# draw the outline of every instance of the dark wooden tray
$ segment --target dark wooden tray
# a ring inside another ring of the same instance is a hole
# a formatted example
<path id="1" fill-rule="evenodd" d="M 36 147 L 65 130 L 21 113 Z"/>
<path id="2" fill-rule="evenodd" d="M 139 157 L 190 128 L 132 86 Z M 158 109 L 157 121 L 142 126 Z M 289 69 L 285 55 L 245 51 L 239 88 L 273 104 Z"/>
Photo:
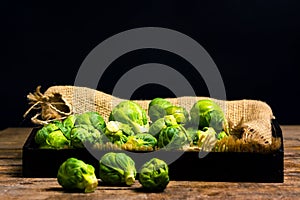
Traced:
<path id="1" fill-rule="evenodd" d="M 272 130 L 273 136 L 281 139 L 281 146 L 276 152 L 268 153 L 233 152 L 211 152 L 203 158 L 199 158 L 199 152 L 185 152 L 173 162 L 169 164 L 169 174 L 171 180 L 206 181 L 247 182 L 283 182 L 283 159 L 284 153 L 282 132 L 277 120 L 272 120 Z M 60 164 L 70 157 L 75 157 L 84 161 L 94 166 L 96 170 L 96 175 L 99 177 L 97 173 L 99 165 L 98 161 L 101 156 L 109 151 L 100 151 L 96 152 L 96 155 L 85 149 L 65 149 L 61 150 L 45 149 L 39 149 L 34 139 L 37 130 L 33 129 L 33 130 L 27 139 L 23 147 L 23 155 L 22 159 L 23 165 L 23 177 L 56 177 Z M 162 159 L 177 156 L 178 152 L 172 151 L 161 151 L 155 156 Z M 137 170 L 142 165 L 144 161 L 150 159 L 151 154 L 143 153 L 144 160 L 139 159 L 136 163 Z"/>

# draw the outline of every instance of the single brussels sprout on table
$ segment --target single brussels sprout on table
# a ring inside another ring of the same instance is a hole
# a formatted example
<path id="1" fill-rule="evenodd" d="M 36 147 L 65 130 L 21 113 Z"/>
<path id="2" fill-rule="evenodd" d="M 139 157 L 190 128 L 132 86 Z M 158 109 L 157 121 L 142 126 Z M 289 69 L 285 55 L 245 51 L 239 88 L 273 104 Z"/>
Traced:
<path id="1" fill-rule="evenodd" d="M 135 163 L 129 156 L 124 153 L 120 153 L 110 152 L 105 154 L 101 157 L 101 158 L 99 162 L 99 176 L 101 180 L 105 183 L 112 185 L 121 185 L 125 184 L 129 186 L 133 184 L 134 184 L 137 171 L 136 172 Z"/>
<path id="2" fill-rule="evenodd" d="M 109 121 L 118 121 L 131 126 L 133 131 L 137 134 L 138 133 L 148 132 L 149 127 L 148 118 L 147 114 L 145 110 L 141 108 L 141 106 L 134 102 L 130 100 L 126 100 L 121 102 L 113 108 L 111 114 L 110 112 Z"/>
<path id="3" fill-rule="evenodd" d="M 197 101 L 193 106 L 190 111 L 191 120 L 190 121 L 190 126 L 194 126 L 199 129 L 201 130 L 205 127 L 213 127 L 217 133 L 221 131 L 225 128 L 227 127 L 227 121 L 223 112 L 223 111 L 219 105 L 212 100 L 208 99 L 204 99 Z"/>
<path id="4" fill-rule="evenodd" d="M 169 171 L 168 166 L 164 161 L 157 158 L 152 158 L 152 159 L 144 164 L 141 168 L 139 175 L 139 181 L 143 187 L 145 189 L 149 191 L 158 192 L 162 192 L 167 186 L 169 182 Z"/>
<path id="5" fill-rule="evenodd" d="M 163 98 L 158 97 L 153 99 L 152 99 L 149 104 L 148 109 L 148 114 L 152 122 L 154 122 L 159 119 L 165 117 L 163 116 L 167 115 L 166 113 L 166 108 L 172 106 L 172 103 L 167 100 Z"/>
<path id="6" fill-rule="evenodd" d="M 87 164 L 81 160 L 74 158 L 70 158 L 63 162 L 59 168 L 57 175 L 57 180 L 60 185 L 66 190 L 75 190 L 81 191 L 86 193 L 95 191 L 98 185 L 98 181 L 95 174 L 95 168 L 91 165 Z"/>

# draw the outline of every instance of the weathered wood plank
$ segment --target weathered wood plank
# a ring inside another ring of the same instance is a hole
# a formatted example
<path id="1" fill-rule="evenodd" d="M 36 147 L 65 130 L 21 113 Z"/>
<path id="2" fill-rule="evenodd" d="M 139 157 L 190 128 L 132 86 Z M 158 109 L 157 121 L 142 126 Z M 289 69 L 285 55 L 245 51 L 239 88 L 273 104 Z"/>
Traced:
<path id="1" fill-rule="evenodd" d="M 13 159 L 14 158 L 10 159 L 0 159 L 0 166 L 21 166 L 22 164 L 22 160 L 18 159 Z"/>
<path id="2" fill-rule="evenodd" d="M 55 179 L 19 179 L 8 180 L 5 184 L 0 182 L 0 190 L 5 191 L 6 192 L 0 194 L 1 199 L 12 197 L 17 198 L 23 198 L 23 194 L 29 199 L 78 199 L 82 198 L 89 199 L 95 198 L 104 199 L 178 199 L 196 199 L 203 198 L 222 199 L 226 198 L 243 199 L 294 199 L 298 198 L 300 194 L 298 188 L 300 185 L 290 185 L 283 183 L 276 184 L 252 183 L 237 183 L 201 182 L 188 182 L 184 181 L 178 182 L 171 181 L 166 190 L 162 193 L 146 193 L 141 190 L 141 185 L 137 182 L 131 187 L 105 187 L 100 185 L 94 193 L 87 194 L 73 193 L 65 193 Z M 35 192 L 32 192 L 33 187 Z"/>
<path id="3" fill-rule="evenodd" d="M 22 159 L 22 153 L 21 149 L 0 149 L 0 159 Z"/>
<path id="4" fill-rule="evenodd" d="M 32 129 L 33 128 L 9 128 L 0 132 L 0 149 L 20 149 L 22 148 Z"/>

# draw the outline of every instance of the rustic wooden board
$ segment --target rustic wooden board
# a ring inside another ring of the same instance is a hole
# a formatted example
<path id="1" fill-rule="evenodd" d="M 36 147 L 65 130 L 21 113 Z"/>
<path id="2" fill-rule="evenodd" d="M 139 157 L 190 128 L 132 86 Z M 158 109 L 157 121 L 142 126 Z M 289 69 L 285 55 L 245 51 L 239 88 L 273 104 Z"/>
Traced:
<path id="1" fill-rule="evenodd" d="M 23 178 L 21 175 L 22 167 L 21 163 L 22 147 L 31 129 L 11 128 L 0 131 L 0 199 L 10 200 L 11 199 L 70 199 L 74 200 L 79 199 L 125 199 L 129 200 L 134 199 L 223 199 L 299 199 L 300 193 L 300 126 L 282 126 L 284 141 L 284 183 L 248 183 L 230 182 L 176 181 L 171 181 L 165 191 L 161 193 L 146 193 L 142 191 L 141 186 L 138 181 L 131 187 L 110 187 L 104 186 L 100 183 L 98 189 L 93 193 L 88 194 L 74 193 L 65 193 L 62 189 L 55 178 Z M 1 143 L 3 139 L 7 140 L 14 139 L 10 146 L 7 142 Z M 18 137 L 12 135 L 14 132 Z"/>

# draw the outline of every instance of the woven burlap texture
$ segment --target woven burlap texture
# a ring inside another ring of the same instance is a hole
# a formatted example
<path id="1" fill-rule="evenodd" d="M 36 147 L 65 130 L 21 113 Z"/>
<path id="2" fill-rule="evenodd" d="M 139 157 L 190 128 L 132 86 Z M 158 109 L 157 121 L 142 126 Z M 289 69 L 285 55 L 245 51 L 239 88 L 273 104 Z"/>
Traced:
<path id="1" fill-rule="evenodd" d="M 207 97 L 197 97 L 183 96 L 185 97 L 171 98 L 167 98 L 172 104 L 182 106 L 189 111 L 196 102 L 201 99 L 212 99 L 221 106 L 224 111 L 226 118 L 231 122 L 233 127 L 242 123 L 245 131 L 242 137 L 246 140 L 256 140 L 260 143 L 265 144 L 270 144 L 272 141 L 272 134 L 271 119 L 274 118 L 272 111 L 269 105 L 264 102 L 257 100 L 250 100 L 246 99 L 240 100 L 234 100 L 228 101 L 215 99 Z M 42 94 L 46 97 L 53 97 L 55 94 L 59 94 L 73 114 L 80 114 L 89 111 L 96 111 L 100 113 L 106 121 L 107 121 L 113 107 L 125 99 L 119 98 L 91 88 L 75 86 L 70 86 L 51 86 Z M 148 107 L 150 100 L 132 100 L 137 103 L 148 112 Z"/>

